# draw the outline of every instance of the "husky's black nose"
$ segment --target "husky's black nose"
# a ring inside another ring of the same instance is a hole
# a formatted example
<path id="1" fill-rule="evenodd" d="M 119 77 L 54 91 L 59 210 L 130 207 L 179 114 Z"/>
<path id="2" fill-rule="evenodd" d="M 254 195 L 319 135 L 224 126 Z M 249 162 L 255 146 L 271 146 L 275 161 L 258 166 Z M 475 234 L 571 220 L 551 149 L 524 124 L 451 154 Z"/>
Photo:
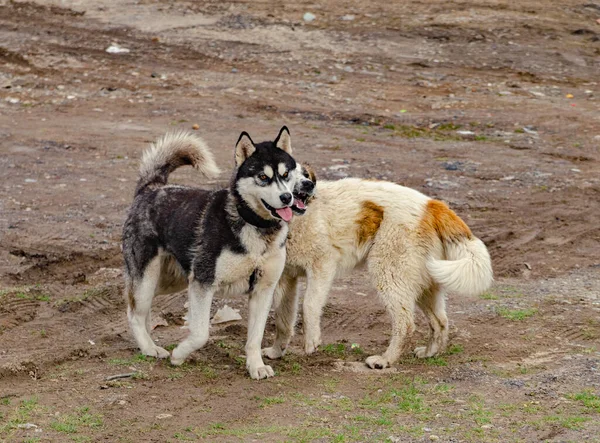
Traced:
<path id="1" fill-rule="evenodd" d="M 283 204 L 288 205 L 292 200 L 292 194 L 290 193 L 285 193 L 280 195 L 280 199 Z"/>

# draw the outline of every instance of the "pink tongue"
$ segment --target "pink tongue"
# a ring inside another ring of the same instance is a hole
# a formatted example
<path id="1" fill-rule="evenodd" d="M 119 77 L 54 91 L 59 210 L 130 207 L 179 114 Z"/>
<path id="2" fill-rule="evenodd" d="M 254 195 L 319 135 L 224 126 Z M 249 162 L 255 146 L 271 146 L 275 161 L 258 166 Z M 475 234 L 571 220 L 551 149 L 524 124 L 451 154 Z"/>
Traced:
<path id="1" fill-rule="evenodd" d="M 298 199 L 294 199 L 294 203 L 297 208 L 301 209 L 305 209 L 306 207 L 304 203 L 300 200 Z"/>
<path id="2" fill-rule="evenodd" d="M 284 207 L 286 208 L 281 208 L 276 210 L 276 212 L 284 221 L 289 222 L 292 218 L 292 211 L 290 207 Z"/>

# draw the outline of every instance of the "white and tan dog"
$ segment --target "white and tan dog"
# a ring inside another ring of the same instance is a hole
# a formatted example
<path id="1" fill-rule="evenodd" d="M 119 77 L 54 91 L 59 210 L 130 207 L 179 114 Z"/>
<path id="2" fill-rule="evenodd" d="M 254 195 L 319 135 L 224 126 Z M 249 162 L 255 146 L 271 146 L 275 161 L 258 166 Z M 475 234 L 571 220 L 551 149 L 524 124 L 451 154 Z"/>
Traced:
<path id="1" fill-rule="evenodd" d="M 414 311 L 415 303 L 423 310 L 432 328 L 428 346 L 415 348 L 416 357 L 425 358 L 445 351 L 448 339 L 448 321 L 445 308 L 446 292 L 469 296 L 480 294 L 494 281 L 490 257 L 484 243 L 474 236 L 467 225 L 444 203 L 430 198 L 415 190 L 387 182 L 348 178 L 337 181 L 317 183 L 314 197 L 308 197 L 306 214 L 292 220 L 288 237 L 286 266 L 275 294 L 276 339 L 272 347 L 262 350 L 265 356 L 272 359 L 282 357 L 293 334 L 297 313 L 297 281 L 300 276 L 307 276 L 307 287 L 303 305 L 304 345 L 307 354 L 313 353 L 321 343 L 320 317 L 334 279 L 365 263 L 371 279 L 392 318 L 392 337 L 388 348 L 383 354 L 367 357 L 366 364 L 372 368 L 385 368 L 394 363 L 402 354 L 404 341 L 414 330 Z M 316 182 L 313 172 L 304 169 L 304 178 Z"/>

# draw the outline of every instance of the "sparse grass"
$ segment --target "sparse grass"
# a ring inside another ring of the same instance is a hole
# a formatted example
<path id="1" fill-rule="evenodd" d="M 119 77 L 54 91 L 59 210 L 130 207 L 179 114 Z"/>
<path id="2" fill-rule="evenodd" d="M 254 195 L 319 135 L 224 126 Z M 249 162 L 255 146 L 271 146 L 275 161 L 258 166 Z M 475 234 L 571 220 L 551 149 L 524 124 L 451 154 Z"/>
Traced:
<path id="1" fill-rule="evenodd" d="M 100 428 L 103 424 L 102 416 L 97 414 L 91 414 L 89 411 L 89 407 L 84 407 L 79 409 L 73 414 L 67 414 L 60 416 L 60 418 L 50 423 L 51 428 L 59 432 L 70 434 L 77 433 L 80 427 L 95 428 Z"/>
<path id="2" fill-rule="evenodd" d="M 509 320 L 514 321 L 521 321 L 533 316 L 537 313 L 537 310 L 532 308 L 520 309 L 512 310 L 508 308 L 504 307 L 497 307 L 496 312 L 501 316 Z"/>
<path id="3" fill-rule="evenodd" d="M 491 292 L 485 292 L 481 294 L 480 293 L 480 298 L 486 300 L 498 300 L 499 298 L 497 295 Z"/>
<path id="4" fill-rule="evenodd" d="M 448 366 L 447 362 L 443 357 L 439 356 L 436 356 L 432 357 L 424 358 L 423 361 L 426 365 L 431 366 Z"/>
<path id="5" fill-rule="evenodd" d="M 50 301 L 50 296 L 46 294 L 39 294 L 28 292 L 16 292 L 15 295 L 18 298 L 26 300 L 34 300 L 47 302 Z"/>
<path id="6" fill-rule="evenodd" d="M 32 397 L 28 399 L 22 400 L 16 408 L 7 418 L 4 424 L 0 424 L 0 434 L 9 433 L 18 427 L 18 425 L 31 421 L 33 416 L 42 409 L 38 404 L 38 400 L 37 397 Z M 3 404 L 8 406 L 11 402 L 5 403 L 3 398 Z"/>
<path id="7" fill-rule="evenodd" d="M 285 403 L 286 399 L 282 396 L 276 396 L 274 397 L 263 397 L 265 398 L 256 397 L 256 399 L 260 402 L 259 405 L 260 408 L 265 408 L 269 406 Z"/>
<path id="8" fill-rule="evenodd" d="M 583 428 L 582 424 L 588 421 L 590 421 L 590 417 L 578 416 L 549 415 L 544 417 L 540 420 L 537 420 L 531 423 L 535 426 L 539 428 L 544 423 L 552 423 L 556 424 L 565 429 L 578 430 Z"/>
<path id="9" fill-rule="evenodd" d="M 600 396 L 596 395 L 590 391 L 584 391 L 574 394 L 568 395 L 567 398 L 581 402 L 586 408 L 591 409 L 600 414 Z"/>
<path id="10" fill-rule="evenodd" d="M 344 357 L 346 353 L 346 348 L 344 344 L 342 343 L 336 343 L 332 344 L 322 345 L 320 348 L 321 351 L 329 355 L 331 355 L 340 358 Z"/>
<path id="11" fill-rule="evenodd" d="M 110 364 L 122 366 L 128 366 L 143 362 L 149 362 L 151 358 L 147 356 L 140 353 L 137 354 L 130 358 L 125 359 L 117 358 L 108 360 Z"/>
<path id="12" fill-rule="evenodd" d="M 450 346 L 446 352 L 446 354 L 451 355 L 457 354 L 462 352 L 464 351 L 464 347 L 460 344 L 454 344 Z"/>
<path id="13" fill-rule="evenodd" d="M 470 400 L 469 416 L 479 425 L 487 424 L 491 423 L 491 420 L 493 413 L 487 409 L 485 407 L 483 400 L 473 395 Z"/>

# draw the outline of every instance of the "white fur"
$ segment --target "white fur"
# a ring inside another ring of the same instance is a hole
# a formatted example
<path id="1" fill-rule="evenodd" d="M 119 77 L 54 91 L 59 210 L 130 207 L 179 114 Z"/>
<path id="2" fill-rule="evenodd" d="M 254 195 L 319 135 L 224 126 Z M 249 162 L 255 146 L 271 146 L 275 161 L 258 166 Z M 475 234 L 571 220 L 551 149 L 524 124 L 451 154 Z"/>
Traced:
<path id="1" fill-rule="evenodd" d="M 493 272 L 489 252 L 481 240 L 474 238 L 470 240 L 466 239 L 459 243 L 446 243 L 446 260 L 439 260 L 432 257 L 427 263 L 427 268 L 432 278 L 449 292 L 464 296 L 477 296 L 486 290 L 491 284 L 493 280 Z"/>
<path id="2" fill-rule="evenodd" d="M 283 163 L 279 163 L 278 166 L 278 172 L 280 176 L 283 176 L 287 170 L 287 168 L 285 164 Z"/>
<path id="3" fill-rule="evenodd" d="M 155 171 L 156 167 L 173 163 L 173 159 L 180 155 L 181 152 L 186 152 L 191 154 L 192 166 L 209 178 L 219 175 L 221 171 L 216 164 L 212 153 L 208 148 L 203 139 L 193 134 L 186 132 L 172 132 L 166 134 L 151 145 L 143 154 L 140 166 L 140 175 L 142 178 L 151 176 Z"/>
<path id="4" fill-rule="evenodd" d="M 484 290 L 491 282 L 491 263 L 484 245 L 478 240 L 462 240 L 454 246 L 437 237 L 425 236 L 420 226 L 430 198 L 415 190 L 387 182 L 345 179 L 333 182 L 317 181 L 316 195 L 304 216 L 294 217 L 290 225 L 290 235 L 287 245 L 286 267 L 275 293 L 277 335 L 273 346 L 262 353 L 272 359 L 282 356 L 293 333 L 296 310 L 293 306 L 297 299 L 295 292 L 297 276 L 307 275 L 307 289 L 303 303 L 304 346 L 307 353 L 315 352 L 321 342 L 320 317 L 334 278 L 350 271 L 366 262 L 370 277 L 391 317 L 392 323 L 392 337 L 388 348 L 383 354 L 369 357 L 366 362 L 372 368 L 382 368 L 390 365 L 401 356 L 405 340 L 414 330 L 414 308 L 417 303 L 429 320 L 432 330 L 429 345 L 415 352 L 420 358 L 445 351 L 448 335 L 448 325 L 445 309 L 445 291 L 457 289 L 469 294 Z M 361 244 L 358 234 L 361 211 L 365 201 L 383 207 L 383 219 L 375 236 Z"/>
<path id="5" fill-rule="evenodd" d="M 269 178 L 273 178 L 274 171 L 273 170 L 271 166 L 267 165 L 264 168 L 264 172 Z"/>

